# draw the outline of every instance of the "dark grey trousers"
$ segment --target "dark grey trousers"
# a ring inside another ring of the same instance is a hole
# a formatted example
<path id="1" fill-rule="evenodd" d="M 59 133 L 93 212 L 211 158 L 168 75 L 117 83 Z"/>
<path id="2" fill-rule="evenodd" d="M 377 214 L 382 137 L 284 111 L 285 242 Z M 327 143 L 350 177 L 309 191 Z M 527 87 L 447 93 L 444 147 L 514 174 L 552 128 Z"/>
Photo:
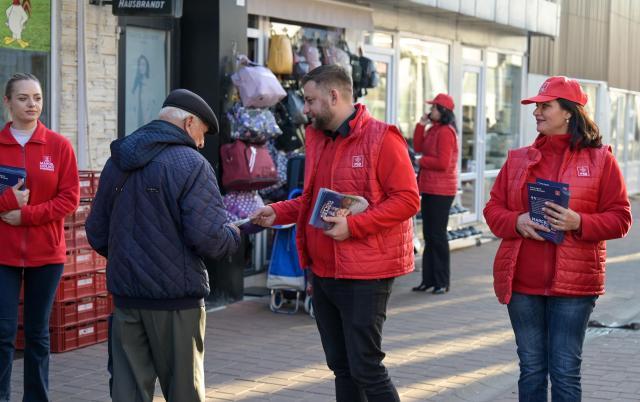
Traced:
<path id="1" fill-rule="evenodd" d="M 204 342 L 206 315 L 204 307 L 173 311 L 164 311 L 115 308 L 112 325 L 113 379 L 113 390 L 112 401 L 117 402 L 152 402 L 156 379 L 158 379 L 165 399 L 170 402 L 205 402 L 204 365 Z"/>

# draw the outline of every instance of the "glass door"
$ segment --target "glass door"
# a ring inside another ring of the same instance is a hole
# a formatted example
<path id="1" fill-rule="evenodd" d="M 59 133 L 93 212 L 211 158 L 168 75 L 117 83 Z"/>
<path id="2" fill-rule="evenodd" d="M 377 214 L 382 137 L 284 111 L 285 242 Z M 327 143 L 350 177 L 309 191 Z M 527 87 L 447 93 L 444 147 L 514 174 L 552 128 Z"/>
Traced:
<path id="1" fill-rule="evenodd" d="M 391 54 L 387 54 L 369 51 L 367 51 L 364 56 L 371 59 L 375 64 L 377 72 L 379 76 L 379 83 L 377 87 L 368 89 L 366 95 L 358 99 L 359 102 L 365 105 L 374 118 L 391 123 L 393 122 L 392 111 L 390 105 L 392 105 L 392 95 L 389 80 L 393 78 L 392 63 L 393 58 Z"/>
<path id="2" fill-rule="evenodd" d="M 460 200 L 463 206 L 469 211 L 464 220 L 469 222 L 476 221 L 480 219 L 482 197 L 484 184 L 481 180 L 484 172 L 484 149 L 483 145 L 484 141 L 482 115 L 483 106 L 482 89 L 482 71 L 480 66 L 465 66 L 463 70 L 462 87 L 462 97 L 461 108 L 462 110 L 460 131 L 460 150 L 461 160 L 460 173 L 462 194 Z"/>

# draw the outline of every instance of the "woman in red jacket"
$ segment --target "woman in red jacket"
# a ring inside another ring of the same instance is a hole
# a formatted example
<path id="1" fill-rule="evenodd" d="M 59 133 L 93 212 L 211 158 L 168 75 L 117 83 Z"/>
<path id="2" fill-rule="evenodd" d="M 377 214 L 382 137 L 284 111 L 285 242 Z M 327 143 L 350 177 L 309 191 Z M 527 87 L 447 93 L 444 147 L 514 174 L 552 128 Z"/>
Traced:
<path id="1" fill-rule="evenodd" d="M 549 375 L 553 400 L 580 401 L 581 397 L 580 369 L 582 348 L 588 320 L 598 296 L 604 293 L 606 252 L 605 240 L 623 237 L 630 228 L 632 218 L 624 180 L 610 148 L 602 145 L 598 128 L 584 110 L 587 98 L 577 81 L 561 77 L 550 77 L 542 86 L 537 96 L 522 100 L 523 104 L 536 103 L 534 114 L 539 135 L 531 146 L 511 151 L 492 188 L 491 197 L 484 210 L 484 216 L 493 233 L 503 239 L 494 260 L 494 288 L 500 302 L 506 304 L 515 336 L 520 363 L 519 400 L 546 401 Z M 567 209 L 547 201 L 542 208 L 544 219 L 536 223 L 530 217 L 527 183 L 535 183 L 539 178 L 565 184 L 571 194 Z M 557 244 L 540 236 L 562 232 L 564 238 Z"/>
<path id="2" fill-rule="evenodd" d="M 37 78 L 30 74 L 16 74 L 6 84 L 4 100 L 5 109 L 9 111 L 12 119 L 0 132 L 0 165 L 25 169 L 27 178 L 12 187 L 0 188 L 0 238 L 2 242 L 0 249 L 0 401 L 8 401 L 10 397 L 10 379 L 18 321 L 18 308 L 21 285 L 24 279 L 24 330 L 25 338 L 24 361 L 24 401 L 48 401 L 49 331 L 49 319 L 53 301 L 66 257 L 63 223 L 65 216 L 76 209 L 79 199 L 79 182 L 75 156 L 70 142 L 62 136 L 46 128 L 39 120 L 42 111 L 43 99 L 41 87 Z"/>
<path id="3" fill-rule="evenodd" d="M 449 211 L 456 193 L 458 184 L 458 149 L 455 118 L 453 111 L 454 105 L 453 99 L 445 94 L 439 94 L 432 100 L 426 102 L 432 105 L 429 113 L 424 115 L 414 129 L 414 151 L 423 154 L 419 161 L 418 187 L 421 194 L 421 212 L 425 245 L 422 261 L 422 283 L 411 290 L 415 291 L 425 291 L 433 287 L 433 294 L 443 294 L 448 292 L 450 284 L 450 257 L 447 230 Z M 426 130 L 426 126 L 429 121 L 433 124 Z"/>

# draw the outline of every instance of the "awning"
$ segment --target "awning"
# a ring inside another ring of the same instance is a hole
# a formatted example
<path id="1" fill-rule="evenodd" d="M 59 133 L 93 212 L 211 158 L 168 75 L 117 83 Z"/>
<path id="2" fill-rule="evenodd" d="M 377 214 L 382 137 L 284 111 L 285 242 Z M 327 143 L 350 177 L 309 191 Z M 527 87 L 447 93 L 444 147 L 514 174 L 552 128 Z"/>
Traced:
<path id="1" fill-rule="evenodd" d="M 373 22 L 373 10 L 367 7 L 349 4 L 328 0 L 247 0 L 247 9 L 248 13 L 258 15 L 287 20 L 295 22 L 308 23 L 332 27 L 346 28 L 371 31 L 374 27 Z"/>

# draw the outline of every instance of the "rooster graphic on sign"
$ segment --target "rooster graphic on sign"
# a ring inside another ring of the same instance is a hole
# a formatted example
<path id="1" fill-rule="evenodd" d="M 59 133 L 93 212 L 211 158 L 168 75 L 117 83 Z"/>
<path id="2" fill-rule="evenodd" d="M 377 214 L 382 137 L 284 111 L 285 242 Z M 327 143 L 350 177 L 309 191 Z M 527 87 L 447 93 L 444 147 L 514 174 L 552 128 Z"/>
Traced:
<path id="1" fill-rule="evenodd" d="M 30 45 L 28 42 L 22 39 L 22 32 L 28 19 L 31 17 L 31 0 L 12 0 L 12 4 L 7 8 L 6 13 L 7 19 L 6 24 L 13 35 L 11 37 L 7 36 L 4 39 L 4 44 L 8 45 L 16 41 L 23 49 Z"/>

